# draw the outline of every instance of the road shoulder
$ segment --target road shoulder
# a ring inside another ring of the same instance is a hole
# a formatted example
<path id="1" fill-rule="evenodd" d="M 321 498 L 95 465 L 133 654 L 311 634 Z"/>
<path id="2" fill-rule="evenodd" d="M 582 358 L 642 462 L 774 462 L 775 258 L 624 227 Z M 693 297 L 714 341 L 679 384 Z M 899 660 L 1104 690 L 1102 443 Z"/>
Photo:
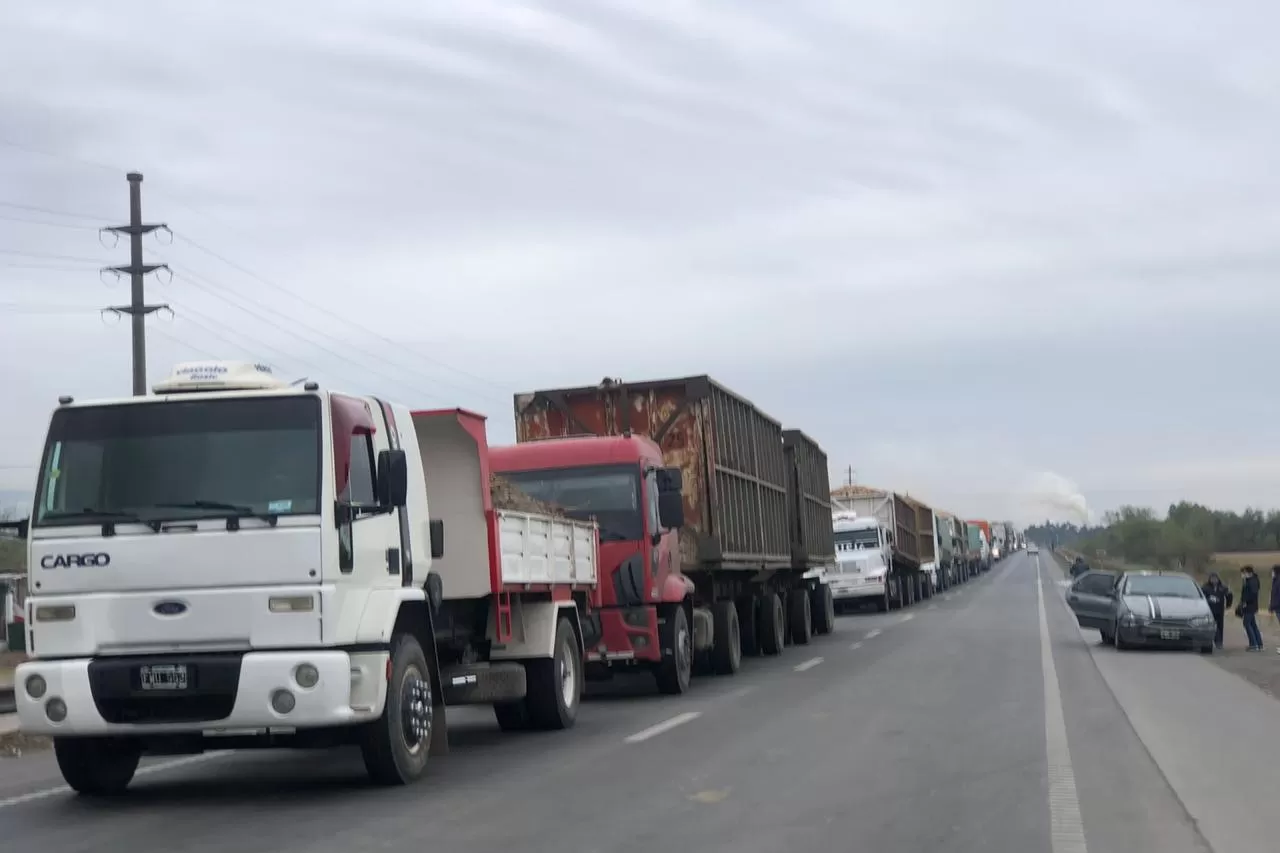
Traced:
<path id="1" fill-rule="evenodd" d="M 1196 653 L 1120 652 L 1099 643 L 1096 632 L 1076 629 L 1076 634 L 1089 653 L 1101 677 L 1164 778 L 1214 853 L 1247 853 L 1276 847 L 1270 811 L 1259 804 L 1272 793 L 1280 760 L 1280 741 L 1274 737 L 1275 723 L 1280 717 L 1280 703 L 1256 687 Z M 1061 610 L 1067 615 L 1060 585 L 1054 583 Z M 1157 847 L 1127 845 L 1131 849 L 1165 849 Z M 1055 574 L 1051 565 L 1046 575 Z"/>

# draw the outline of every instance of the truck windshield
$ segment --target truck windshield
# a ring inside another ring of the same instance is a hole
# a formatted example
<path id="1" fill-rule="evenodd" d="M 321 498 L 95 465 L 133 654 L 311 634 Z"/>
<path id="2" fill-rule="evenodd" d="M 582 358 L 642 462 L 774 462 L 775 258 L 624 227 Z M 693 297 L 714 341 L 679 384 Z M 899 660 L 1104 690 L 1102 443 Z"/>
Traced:
<path id="1" fill-rule="evenodd" d="M 970 548 L 976 549 L 980 549 L 983 543 L 980 529 L 975 527 L 976 528 L 970 528 L 968 537 Z"/>
<path id="2" fill-rule="evenodd" d="M 879 548 L 878 530 L 870 529 L 836 532 L 834 536 L 837 550 L 855 550 L 865 548 Z"/>
<path id="3" fill-rule="evenodd" d="M 639 471 L 635 466 L 619 465 L 556 469 L 547 469 L 516 472 L 502 472 L 502 476 L 531 497 L 559 506 L 569 517 L 581 520 L 597 519 L 602 541 L 640 540 L 644 534 L 642 506 L 639 497 Z"/>
<path id="4" fill-rule="evenodd" d="M 300 515 L 320 512 L 320 408 L 318 398 L 309 396 L 163 401 L 58 409 L 52 418 L 38 486 L 34 526 L 74 525 L 109 520 L 157 520 L 229 514 Z"/>

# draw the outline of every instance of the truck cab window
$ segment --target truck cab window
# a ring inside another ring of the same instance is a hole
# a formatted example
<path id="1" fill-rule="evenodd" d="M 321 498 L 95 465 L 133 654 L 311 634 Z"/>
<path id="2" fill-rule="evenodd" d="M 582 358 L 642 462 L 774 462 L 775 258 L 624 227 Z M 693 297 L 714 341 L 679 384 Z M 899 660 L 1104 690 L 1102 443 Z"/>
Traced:
<path id="1" fill-rule="evenodd" d="M 656 469 L 651 469 L 647 473 L 645 479 L 647 521 L 649 534 L 661 531 L 658 500 L 659 492 L 657 481 Z"/>
<path id="2" fill-rule="evenodd" d="M 346 489 L 341 498 L 344 502 L 359 506 L 372 505 L 376 503 L 376 481 L 373 443 L 371 434 L 362 431 L 351 434 L 350 439 L 349 469 Z"/>

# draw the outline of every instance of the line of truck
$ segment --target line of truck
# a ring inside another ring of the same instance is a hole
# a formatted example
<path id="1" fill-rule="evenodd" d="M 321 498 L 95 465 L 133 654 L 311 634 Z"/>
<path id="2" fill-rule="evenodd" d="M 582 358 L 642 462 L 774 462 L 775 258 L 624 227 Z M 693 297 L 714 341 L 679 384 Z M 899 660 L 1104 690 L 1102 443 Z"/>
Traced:
<path id="1" fill-rule="evenodd" d="M 416 411 L 372 397 L 283 382 L 262 365 L 233 362 L 183 363 L 148 396 L 81 403 L 64 396 L 51 416 L 31 517 L 10 526 L 28 540 L 27 661 L 16 672 L 15 700 L 24 731 L 52 737 L 59 768 L 70 787 L 85 794 L 115 794 L 128 786 L 143 754 L 185 754 L 213 748 L 360 746 L 370 778 L 385 784 L 408 784 L 448 747 L 447 708 L 489 704 L 503 730 L 571 728 L 587 681 L 647 670 L 662 693 L 684 694 L 698 674 L 732 675 L 747 655 L 775 655 L 835 629 L 836 608 L 871 600 L 883 609 L 907 606 L 988 568 L 1019 536 L 1010 524 L 960 520 L 903 494 L 860 488 L 829 489 L 827 456 L 812 437 L 783 425 L 706 375 L 634 384 L 618 381 L 515 395 L 516 445 L 489 447 L 484 416 L 461 409 Z"/>

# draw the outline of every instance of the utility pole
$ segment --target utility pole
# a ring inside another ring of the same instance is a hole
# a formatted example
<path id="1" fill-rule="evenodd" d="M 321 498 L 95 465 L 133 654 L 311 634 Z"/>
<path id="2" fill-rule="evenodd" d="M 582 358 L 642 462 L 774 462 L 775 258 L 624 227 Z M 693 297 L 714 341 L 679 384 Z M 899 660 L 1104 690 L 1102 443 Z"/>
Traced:
<path id="1" fill-rule="evenodd" d="M 847 467 L 847 486 L 854 486 L 855 472 L 851 465 Z"/>
<path id="2" fill-rule="evenodd" d="M 128 273 L 131 281 L 131 295 L 130 304 L 126 306 L 110 306 L 106 309 L 119 315 L 126 314 L 131 317 L 132 333 L 132 380 L 134 396 L 145 396 L 147 392 L 145 322 L 146 315 L 170 307 L 164 304 L 146 305 L 144 277 L 158 269 L 169 269 L 167 264 L 144 264 L 143 259 L 142 236 L 158 229 L 168 229 L 165 224 L 143 224 L 141 209 L 141 191 L 142 173 L 131 172 L 126 175 L 129 183 L 130 219 L 129 225 L 108 227 L 101 230 L 118 234 L 127 234 L 130 239 L 130 263 L 126 266 L 115 266 L 103 268 L 122 275 Z"/>

